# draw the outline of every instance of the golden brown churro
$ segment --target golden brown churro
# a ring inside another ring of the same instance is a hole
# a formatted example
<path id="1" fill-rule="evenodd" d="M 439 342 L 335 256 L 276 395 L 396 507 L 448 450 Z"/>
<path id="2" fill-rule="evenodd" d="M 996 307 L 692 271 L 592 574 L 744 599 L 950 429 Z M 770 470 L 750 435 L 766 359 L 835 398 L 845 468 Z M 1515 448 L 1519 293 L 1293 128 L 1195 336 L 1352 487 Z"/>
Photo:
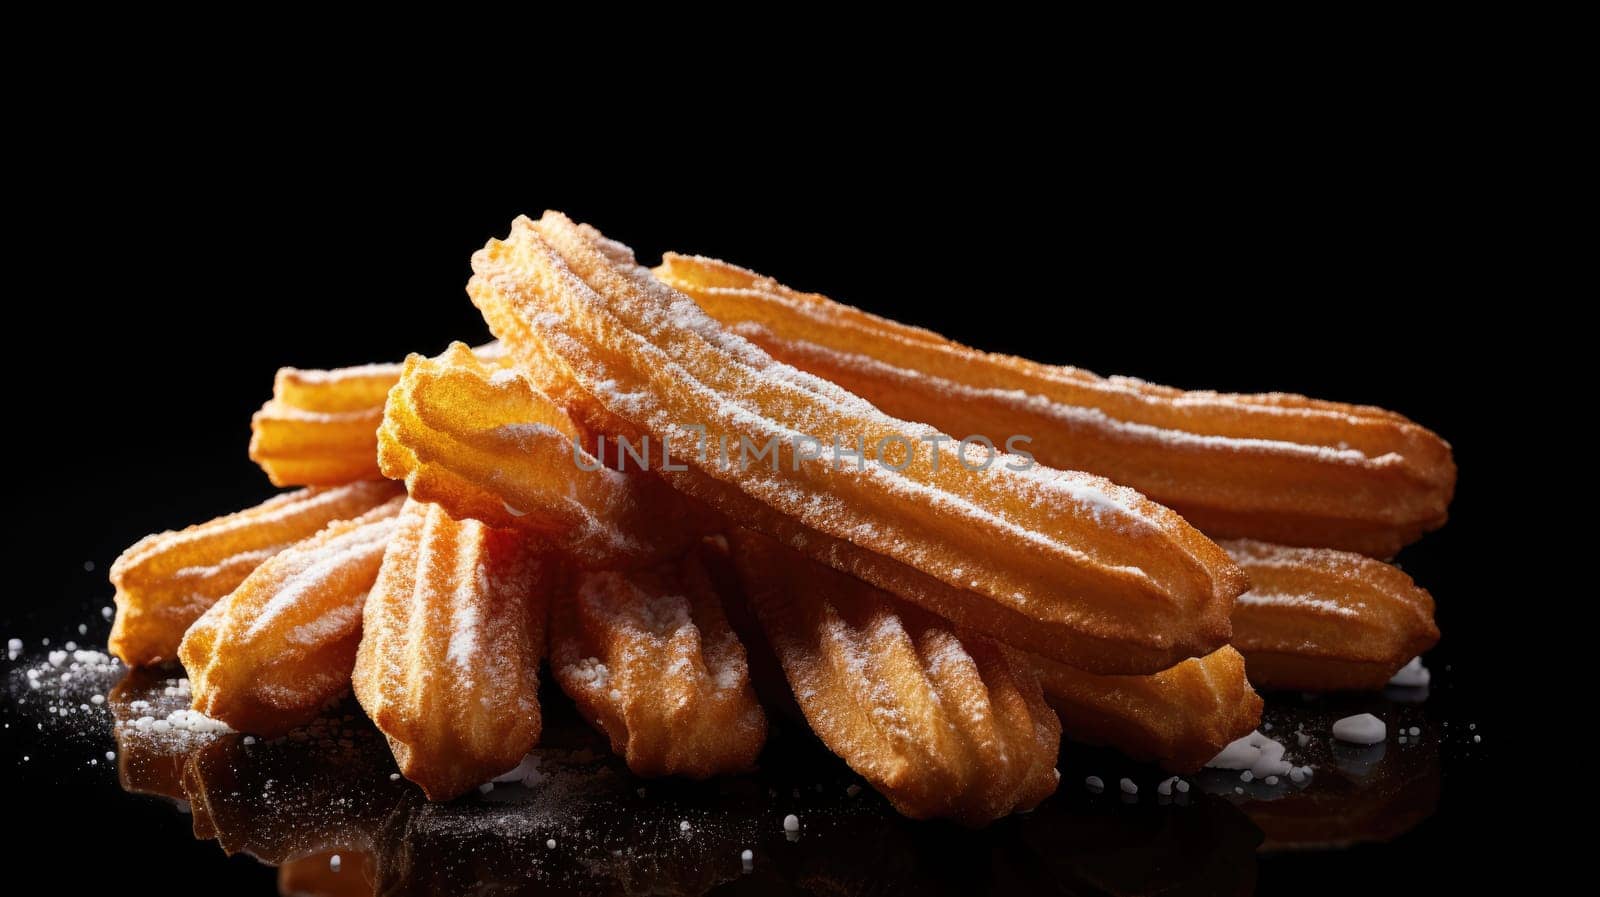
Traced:
<path id="1" fill-rule="evenodd" d="M 625 249 L 554 212 L 537 223 L 519 217 L 507 240 L 494 240 L 476 255 L 469 291 L 502 341 L 527 370 L 537 363 L 551 381 L 568 376 L 574 385 L 564 398 L 587 426 L 601 433 L 681 447 L 671 455 L 687 469 L 658 468 L 673 485 L 739 521 L 965 626 L 1043 654 L 1103 673 L 1147 673 L 1213 650 L 1227 640 L 1229 606 L 1246 583 L 1222 552 L 1170 510 L 1096 476 L 1039 467 L 1019 471 L 1000 464 L 973 471 L 938 432 L 889 417 L 835 385 L 794 370 L 723 329 L 685 297 L 627 261 Z M 699 428 L 714 439 L 771 449 L 771 467 L 688 451 Z M 795 434 L 830 443 L 880 447 L 884 463 L 843 464 L 807 451 Z"/>
<path id="2" fill-rule="evenodd" d="M 1252 579 L 1252 589 L 1239 599 L 1235 609 L 1233 645 L 1245 656 L 1251 681 L 1261 688 L 1315 691 L 1383 688 L 1397 670 L 1436 643 L 1440 634 L 1433 618 L 1434 603 L 1430 594 L 1399 569 L 1361 555 L 1327 549 L 1292 548 L 1245 540 L 1221 543 Z"/>
<path id="3" fill-rule="evenodd" d="M 410 355 L 388 403 L 379 436 L 381 465 L 386 475 L 404 479 L 413 498 L 441 504 L 453 515 L 538 535 L 592 569 L 640 563 L 681 552 L 706 527 L 705 513 L 654 477 L 637 471 L 625 473 L 606 467 L 581 447 L 581 433 L 567 415 L 523 375 L 485 363 L 459 342 L 436 359 Z"/>
<path id="4" fill-rule="evenodd" d="M 1086 673 L 1061 663 L 1037 657 L 1029 657 L 1038 673 L 1047 700 L 1060 716 L 1064 734 L 1070 740 L 1112 747 L 1136 759 L 1156 761 L 1171 771 L 1186 773 L 1200 769 L 1230 742 L 1253 731 L 1259 724 L 1263 703 L 1247 679 L 1245 661 L 1234 648 L 1226 646 L 1202 658 L 1192 658 L 1160 673 L 1141 676 L 1102 676 Z"/>
<path id="5" fill-rule="evenodd" d="M 1129 378 L 1102 378 L 1083 370 L 974 350 L 931 332 L 887 320 L 716 260 L 669 254 L 656 275 L 694 298 L 707 313 L 782 361 L 832 381 L 899 417 L 924 421 L 954 434 L 981 434 L 1001 444 L 1015 434 L 1032 438 L 1023 448 L 1051 467 L 1090 471 L 1138 490 L 1175 510 L 1208 534 L 1349 549 L 1385 558 L 1444 522 L 1456 475 L 1449 445 L 1432 432 L 1390 411 L 1278 393 L 1251 395 L 1179 390 Z"/>
<path id="6" fill-rule="evenodd" d="M 411 499 L 406 504 L 364 608 L 362 635 L 352 680 L 356 696 L 376 726 L 386 735 L 402 773 L 437 801 L 453 798 L 512 768 L 538 742 L 541 726 L 537 670 L 544 651 L 546 604 L 557 583 L 557 562 L 539 555 L 523 533 L 492 529 L 478 521 L 457 521 L 438 506 Z"/>
<path id="7" fill-rule="evenodd" d="M 398 497 L 358 517 L 337 522 L 269 559 L 191 626 L 180 645 L 179 656 L 191 679 L 194 708 L 239 730 L 268 736 L 281 734 L 314 718 L 322 706 L 348 688 L 359 640 L 363 604 L 376 576 L 404 498 Z"/>
<path id="8" fill-rule="evenodd" d="M 1059 720 L 1045 703 L 1037 678 L 1020 654 L 981 636 L 958 632 L 945 621 L 902 604 L 872 586 L 818 564 L 757 534 L 742 530 L 730 536 L 744 591 L 781 663 L 800 708 L 820 738 L 904 814 L 915 818 L 944 817 L 976 826 L 1033 806 L 1054 791 L 1060 775 L 1054 768 L 1061 731 Z"/>
<path id="9" fill-rule="evenodd" d="M 765 740 L 766 720 L 752 690 L 744 648 L 730 627 L 718 596 L 696 551 L 648 571 L 583 573 L 571 594 L 553 604 L 551 622 L 551 668 L 556 679 L 585 716 L 610 738 L 613 748 L 637 775 L 680 775 L 698 779 L 750 769 Z"/>
<path id="10" fill-rule="evenodd" d="M 381 478 L 377 467 L 376 434 L 388 389 L 399 378 L 399 364 L 375 364 L 331 370 L 280 369 L 275 377 L 273 398 L 252 416 L 249 454 L 275 485 L 331 485 Z"/>
<path id="11" fill-rule="evenodd" d="M 290 545 L 312 535 L 332 521 L 355 517 L 393 498 L 400 491 L 392 484 L 379 482 L 326 489 L 314 488 L 278 495 L 260 505 L 176 532 L 172 531 L 147 536 L 123 552 L 110 568 L 110 579 L 116 591 L 117 612 L 109 642 L 109 651 L 133 667 L 173 659 L 186 629 L 210 607 L 240 584 L 256 567 Z"/>
<path id="12" fill-rule="evenodd" d="M 252 418 L 252 436 L 248 452 L 275 485 L 336 485 L 354 481 L 381 479 L 377 458 L 377 430 L 382 420 L 386 396 L 403 371 L 401 364 L 373 364 L 326 370 L 308 370 L 289 367 L 280 368 L 275 377 L 273 396 Z M 507 358 L 498 342 L 473 348 L 474 355 L 489 364 L 502 364 Z"/>

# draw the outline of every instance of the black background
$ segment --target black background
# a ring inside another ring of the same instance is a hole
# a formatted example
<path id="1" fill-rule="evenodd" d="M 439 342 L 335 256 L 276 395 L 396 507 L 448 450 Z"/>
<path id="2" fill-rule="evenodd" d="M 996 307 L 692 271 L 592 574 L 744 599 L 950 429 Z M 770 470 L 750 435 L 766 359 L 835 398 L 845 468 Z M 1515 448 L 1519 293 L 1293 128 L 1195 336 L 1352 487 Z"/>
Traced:
<path id="1" fill-rule="evenodd" d="M 1391 106 L 1298 108 L 1289 104 L 1099 130 L 1091 146 L 1059 136 L 1053 125 L 1002 137 L 953 119 L 895 141 L 775 130 L 757 122 L 714 140 L 693 121 L 670 162 L 654 152 L 648 120 L 626 135 L 477 134 L 468 125 L 365 142 L 269 124 L 125 132 L 82 162 L 53 157 L 47 140 L 21 180 L 23 240 L 14 247 L 9 344 L 22 354 L 12 369 L 9 492 L 18 581 L 0 618 L 6 635 L 58 634 L 110 600 L 105 567 L 139 535 L 202 520 L 261 500 L 271 488 L 245 455 L 250 413 L 269 395 L 273 370 L 383 361 L 487 335 L 463 291 L 470 253 L 517 215 L 555 207 L 631 245 L 646 262 L 668 249 L 713 255 L 985 348 L 1193 388 L 1291 391 L 1397 409 L 1452 441 L 1462 475 L 1449 526 L 1405 551 L 1400 562 L 1437 596 L 1444 639 L 1432 662 L 1492 735 L 1494 684 L 1505 669 L 1503 614 L 1512 580 L 1500 565 L 1510 438 L 1502 408 L 1485 408 L 1518 346 L 1480 304 L 1515 301 L 1509 246 L 1520 224 L 1507 171 L 1468 118 L 1398 100 Z M 83 818 L 97 819 L 96 862 L 71 864 L 79 884 L 127 884 L 130 869 L 183 868 L 198 876 L 249 864 L 184 837 L 185 823 L 151 801 L 107 802 L 102 784 L 38 775 L 4 756 L 11 806 L 36 822 L 20 847 L 29 858 L 82 856 Z M 1442 809 L 1399 850 L 1304 861 L 1299 890 L 1348 881 L 1400 882 L 1423 869 L 1436 887 L 1475 871 L 1474 843 L 1488 835 L 1490 748 L 1447 771 Z M 601 143 L 578 164 L 545 144 Z"/>

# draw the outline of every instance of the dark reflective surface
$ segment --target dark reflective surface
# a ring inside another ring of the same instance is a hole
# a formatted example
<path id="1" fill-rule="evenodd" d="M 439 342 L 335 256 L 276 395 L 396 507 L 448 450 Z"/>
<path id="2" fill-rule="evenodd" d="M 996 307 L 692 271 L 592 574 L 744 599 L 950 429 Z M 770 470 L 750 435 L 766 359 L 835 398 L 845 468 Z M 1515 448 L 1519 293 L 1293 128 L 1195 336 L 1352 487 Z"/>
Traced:
<path id="1" fill-rule="evenodd" d="M 1237 772 L 1209 771 L 1193 777 L 1189 793 L 1158 794 L 1162 773 L 1107 752 L 1069 747 L 1062 758 L 1063 788 L 1037 810 L 978 831 L 902 819 L 858 779 L 802 730 L 779 719 L 758 774 L 700 784 L 631 777 L 559 694 L 546 694 L 546 729 L 535 778 L 445 804 L 430 803 L 395 773 L 387 747 L 352 702 L 337 708 L 307 730 L 277 741 L 140 728 L 132 723 L 143 715 L 159 719 L 188 704 L 166 671 L 83 673 L 65 685 L 49 670 L 40 689 L 27 686 L 27 656 L 13 663 L 10 721 L 65 750 L 115 741 L 117 780 L 127 793 L 158 796 L 191 815 L 193 836 L 276 867 L 279 893 L 318 895 L 827 893 L 928 895 L 990 893 L 1145 894 L 1255 894 L 1263 868 L 1284 851 L 1321 851 L 1401 838 L 1435 812 L 1441 792 L 1441 744 L 1452 738 L 1418 694 L 1320 699 L 1273 695 L 1266 719 L 1295 760 L 1317 768 L 1304 785 L 1244 783 Z M 1389 720 L 1391 740 L 1367 750 L 1335 744 L 1326 735 L 1334 718 L 1369 709 Z M 1091 773 L 1108 782 L 1106 793 L 1092 794 L 1082 782 Z M 786 836 L 781 821 L 792 812 L 802 823 L 798 836 Z M 1116 783 L 1125 775 L 1141 786 L 1138 795 L 1123 795 Z M 1413 725 L 1422 733 L 1401 744 L 1395 735 Z M 86 703 L 109 685 L 104 704 Z"/>

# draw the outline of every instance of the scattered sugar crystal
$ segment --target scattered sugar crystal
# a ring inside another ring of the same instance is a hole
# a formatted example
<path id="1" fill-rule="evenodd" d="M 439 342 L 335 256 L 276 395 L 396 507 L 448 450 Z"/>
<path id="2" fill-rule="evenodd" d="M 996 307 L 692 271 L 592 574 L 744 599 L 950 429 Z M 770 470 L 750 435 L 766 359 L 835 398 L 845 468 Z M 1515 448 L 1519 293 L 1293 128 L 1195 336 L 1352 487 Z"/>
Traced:
<path id="1" fill-rule="evenodd" d="M 1119 785 L 1120 789 L 1123 793 L 1132 795 L 1138 793 L 1138 786 L 1130 779 L 1125 777 L 1120 779 Z"/>
<path id="2" fill-rule="evenodd" d="M 340 854 L 333 854 L 330 858 L 329 863 L 329 867 L 331 871 L 336 873 L 340 871 L 342 864 L 342 860 Z"/>
<path id="3" fill-rule="evenodd" d="M 483 783 L 485 784 L 480 785 L 478 789 L 480 793 L 486 794 L 492 792 L 494 789 L 494 783 L 490 782 Z"/>
<path id="4" fill-rule="evenodd" d="M 545 842 L 547 849 L 554 849 L 557 842 L 553 839 L 549 839 Z"/>
<path id="5" fill-rule="evenodd" d="M 1085 778 L 1085 787 L 1092 791 L 1097 792 L 1104 790 L 1104 781 L 1098 776 L 1091 775 Z"/>
<path id="6" fill-rule="evenodd" d="M 247 746 L 256 744 L 256 740 L 254 736 L 248 736 L 248 735 L 243 738 L 243 744 Z"/>
<path id="7" fill-rule="evenodd" d="M 1367 745 L 1376 744 L 1385 740 L 1387 734 L 1385 722 L 1371 714 L 1360 714 L 1339 719 L 1333 724 L 1332 733 L 1335 738 L 1349 743 Z"/>
<path id="8" fill-rule="evenodd" d="M 1481 743 L 1482 740 L 1481 735 L 1474 735 L 1473 738 L 1474 743 Z"/>
<path id="9" fill-rule="evenodd" d="M 115 612 L 113 608 L 109 606 L 101 608 L 101 614 L 104 619 L 109 620 L 113 618 Z"/>
<path id="10" fill-rule="evenodd" d="M 861 790 L 860 786 L 856 784 L 850 784 L 845 790 L 847 795 L 851 797 L 857 796 Z"/>
<path id="11" fill-rule="evenodd" d="M 691 829 L 691 824 L 686 820 L 680 821 L 680 831 L 686 832 Z"/>
<path id="12" fill-rule="evenodd" d="M 1186 793 L 1191 789 L 1189 784 L 1186 780 L 1179 779 L 1175 786 L 1178 792 L 1182 793 Z"/>
<path id="13" fill-rule="evenodd" d="M 396 781 L 400 779 L 400 774 L 396 772 L 389 775 L 389 781 Z"/>
<path id="14" fill-rule="evenodd" d="M 106 751 L 104 756 L 108 762 L 116 760 L 115 759 L 116 754 L 112 751 Z"/>
<path id="15" fill-rule="evenodd" d="M 1431 680 L 1431 672 L 1423 664 L 1420 656 L 1414 658 L 1392 676 L 1389 684 L 1395 686 L 1416 688 L 1428 685 Z"/>
<path id="16" fill-rule="evenodd" d="M 1279 782 L 1279 778 L 1276 776 L 1268 776 L 1264 781 L 1266 785 L 1271 786 L 1276 786 Z"/>
<path id="17" fill-rule="evenodd" d="M 796 815 L 790 814 L 785 816 L 783 823 L 783 827 L 786 832 L 797 832 L 799 829 L 799 821 Z"/>
<path id="18" fill-rule="evenodd" d="M 1252 781 L 1254 777 L 1252 772 L 1249 770 L 1245 770 L 1240 777 L 1241 781 L 1248 783 Z"/>
<path id="19" fill-rule="evenodd" d="M 1257 731 L 1232 742 L 1206 765 L 1213 768 L 1236 770 L 1249 770 L 1254 778 L 1263 778 L 1268 775 L 1281 775 L 1287 773 L 1291 765 L 1283 759 L 1285 749 L 1283 745 Z"/>
<path id="20" fill-rule="evenodd" d="M 1415 737 L 1420 735 L 1420 728 L 1416 726 L 1411 726 L 1408 731 L 1409 735 Z"/>
<path id="21" fill-rule="evenodd" d="M 105 700 L 103 695 L 96 694 L 91 697 L 91 703 L 98 706 L 104 704 Z"/>

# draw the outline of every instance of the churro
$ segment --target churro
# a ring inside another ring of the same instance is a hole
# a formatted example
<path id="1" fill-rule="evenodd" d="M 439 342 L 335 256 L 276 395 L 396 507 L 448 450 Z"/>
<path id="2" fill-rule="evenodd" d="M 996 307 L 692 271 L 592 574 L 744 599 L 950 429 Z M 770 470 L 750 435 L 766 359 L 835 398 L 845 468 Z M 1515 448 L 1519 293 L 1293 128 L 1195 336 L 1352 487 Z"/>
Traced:
<path id="1" fill-rule="evenodd" d="M 682 550 L 704 529 L 706 513 L 648 474 L 613 470 L 582 448 L 582 433 L 568 416 L 524 375 L 487 364 L 458 342 L 436 359 L 410 355 L 388 402 L 379 436 L 379 459 L 385 475 L 404 480 L 412 497 L 442 505 L 455 517 L 479 519 L 495 527 L 519 530 L 540 536 L 587 567 L 598 568 L 656 560 Z"/>
<path id="2" fill-rule="evenodd" d="M 491 529 L 480 521 L 457 521 L 438 506 L 409 498 L 383 556 L 382 565 L 365 604 L 361 639 L 352 680 L 355 695 L 378 729 L 386 735 L 401 772 L 435 800 L 451 799 L 514 767 L 539 739 L 538 667 L 544 648 L 546 606 L 558 565 L 540 555 L 522 532 Z"/>
<path id="3" fill-rule="evenodd" d="M 401 371 L 398 364 L 376 364 L 332 370 L 305 370 L 289 367 L 279 369 L 274 380 L 274 396 L 252 416 L 249 455 L 276 485 L 328 485 L 381 478 L 377 467 L 376 432 L 381 421 L 384 398 Z"/>
<path id="4" fill-rule="evenodd" d="M 976 826 L 1033 806 L 1054 791 L 1060 775 L 1054 768 L 1062 726 L 1044 700 L 1038 679 L 1021 654 L 981 636 L 961 632 L 939 618 L 904 605 L 870 585 L 827 568 L 748 530 L 730 536 L 746 598 L 755 610 L 804 715 L 823 742 L 886 797 L 901 813 L 914 818 L 944 817 Z"/>
<path id="5" fill-rule="evenodd" d="M 360 635 L 363 604 L 375 578 L 404 499 L 398 496 L 358 517 L 334 522 L 310 538 L 289 547 L 255 569 L 235 590 L 212 606 L 189 629 L 177 652 L 192 682 L 194 708 L 241 731 L 271 736 L 281 734 L 315 717 L 322 706 L 348 688 Z"/>
<path id="6" fill-rule="evenodd" d="M 1200 769 L 1231 742 L 1258 727 L 1263 704 L 1246 677 L 1246 662 L 1234 648 L 1226 646 L 1202 658 L 1192 658 L 1157 674 L 1138 676 L 1102 676 L 1086 673 L 1059 662 L 1031 656 L 1047 700 L 1060 716 L 1064 736 L 1073 741 L 1112 747 L 1135 759 L 1155 761 L 1173 772 L 1190 773 Z"/>
<path id="7" fill-rule="evenodd" d="M 573 383 L 563 399 L 589 429 L 638 442 L 647 437 L 686 469 L 657 468 L 674 486 L 738 520 L 970 629 L 1100 673 L 1149 673 L 1215 649 L 1228 639 L 1228 610 L 1245 581 L 1221 551 L 1171 511 L 1133 491 L 1084 473 L 992 464 L 976 472 L 949 439 L 928 427 L 895 420 L 831 383 L 785 366 L 703 314 L 689 298 L 657 281 L 618 245 L 554 212 L 537 223 L 519 217 L 509 236 L 476 253 L 470 292 L 492 328 L 524 367 Z M 687 449 L 702 436 L 770 449 L 772 461 L 752 464 Z M 877 446 L 883 463 L 843 463 L 805 450 L 797 433 L 824 445 Z"/>
<path id="8" fill-rule="evenodd" d="M 760 275 L 711 259 L 668 254 L 656 275 L 694 298 L 708 314 L 782 361 L 831 381 L 897 416 L 929 423 L 955 434 L 982 434 L 998 444 L 1016 434 L 1031 438 L 1022 448 L 1050 467 L 1088 471 L 1139 490 L 1216 537 L 1247 537 L 1289 544 L 1338 547 L 1385 558 L 1444 522 L 1457 475 L 1449 445 L 1432 432 L 1390 411 L 1278 393 L 1252 395 L 1180 390 L 1122 377 L 1103 378 L 1083 370 L 974 350 L 921 328 L 909 327 L 809 293 L 796 292 Z"/>
<path id="9" fill-rule="evenodd" d="M 332 485 L 381 478 L 377 458 L 377 430 L 382 420 L 386 396 L 403 371 L 401 364 L 371 364 L 327 370 L 311 370 L 281 367 L 275 375 L 273 397 L 252 416 L 249 455 L 276 485 Z M 490 364 L 501 364 L 506 357 L 502 347 L 496 341 L 473 349 L 474 355 Z"/>
<path id="10" fill-rule="evenodd" d="M 588 719 L 610 739 L 614 750 L 634 773 L 647 776 L 680 775 L 697 779 L 750 769 L 764 742 L 767 723 L 752 689 L 744 648 L 730 627 L 721 603 L 696 550 L 656 568 L 629 572 L 588 572 L 577 580 L 572 594 L 553 604 L 551 616 L 551 668 L 556 679 Z"/>
<path id="11" fill-rule="evenodd" d="M 1310 691 L 1382 689 L 1399 668 L 1438 642 L 1432 596 L 1398 568 L 1358 554 L 1327 549 L 1293 548 L 1246 540 L 1223 541 L 1222 545 L 1251 578 L 1252 587 L 1235 606 L 1233 644 L 1245 657 L 1251 681 L 1260 688 Z"/>
<path id="12" fill-rule="evenodd" d="M 145 537 L 122 553 L 109 570 L 117 612 L 107 648 L 132 667 L 174 659 L 185 631 L 205 611 L 240 584 L 259 565 L 288 546 L 310 536 L 332 521 L 355 517 L 393 498 L 399 491 L 392 483 L 357 483 L 339 488 L 311 488 L 276 496 L 257 506 L 177 531 L 169 531 Z"/>

